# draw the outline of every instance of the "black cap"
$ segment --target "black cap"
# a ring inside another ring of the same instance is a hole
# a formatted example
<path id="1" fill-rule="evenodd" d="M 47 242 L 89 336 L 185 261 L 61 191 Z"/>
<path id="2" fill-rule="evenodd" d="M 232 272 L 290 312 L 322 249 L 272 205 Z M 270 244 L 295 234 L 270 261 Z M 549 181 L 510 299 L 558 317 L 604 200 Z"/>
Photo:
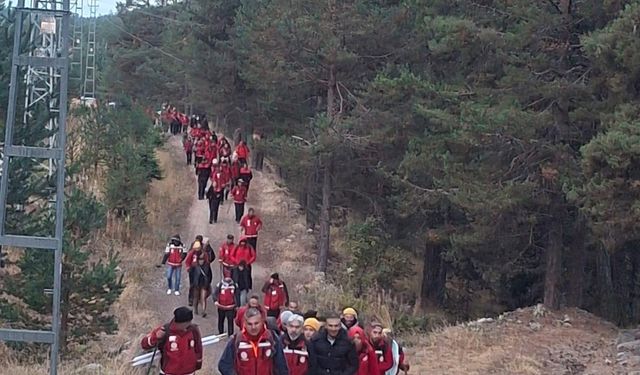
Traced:
<path id="1" fill-rule="evenodd" d="M 187 307 L 180 307 L 174 310 L 174 322 L 178 323 L 182 323 L 189 322 L 193 320 L 193 314 L 191 310 Z"/>
<path id="2" fill-rule="evenodd" d="M 278 273 L 274 273 L 269 277 L 274 279 L 276 280 L 279 280 L 279 275 Z"/>

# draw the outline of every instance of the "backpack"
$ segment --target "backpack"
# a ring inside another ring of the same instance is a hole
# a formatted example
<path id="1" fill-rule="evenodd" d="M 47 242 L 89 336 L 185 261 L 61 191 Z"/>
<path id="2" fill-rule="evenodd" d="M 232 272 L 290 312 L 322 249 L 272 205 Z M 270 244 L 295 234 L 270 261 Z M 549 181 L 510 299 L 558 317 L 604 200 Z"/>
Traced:
<path id="1" fill-rule="evenodd" d="M 165 333 L 162 339 L 159 340 L 156 346 L 161 355 L 160 362 L 160 368 L 163 369 L 165 364 L 164 361 L 165 358 L 163 354 L 165 346 L 169 336 L 169 329 L 172 322 L 167 323 L 162 326 Z M 191 324 L 187 329 L 187 331 L 191 332 L 193 336 L 194 341 L 202 341 L 198 330 L 196 325 Z M 194 349 L 195 351 L 195 346 Z"/>

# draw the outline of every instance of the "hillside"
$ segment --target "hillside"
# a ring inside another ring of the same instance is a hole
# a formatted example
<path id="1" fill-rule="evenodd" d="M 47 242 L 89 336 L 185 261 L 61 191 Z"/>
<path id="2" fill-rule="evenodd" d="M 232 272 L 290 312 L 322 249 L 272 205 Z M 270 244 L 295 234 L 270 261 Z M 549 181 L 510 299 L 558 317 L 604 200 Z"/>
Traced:
<path id="1" fill-rule="evenodd" d="M 414 374 L 457 374 L 475 375 L 488 374 L 511 374 L 534 375 L 550 374 L 559 375 L 579 374 L 590 375 L 636 374 L 639 369 L 637 361 L 624 363 L 622 357 L 617 361 L 616 344 L 619 332 L 614 325 L 582 310 L 573 308 L 550 312 L 540 305 L 502 314 L 496 319 L 485 318 L 467 323 L 440 329 L 427 336 L 420 337 L 412 358 Z"/>

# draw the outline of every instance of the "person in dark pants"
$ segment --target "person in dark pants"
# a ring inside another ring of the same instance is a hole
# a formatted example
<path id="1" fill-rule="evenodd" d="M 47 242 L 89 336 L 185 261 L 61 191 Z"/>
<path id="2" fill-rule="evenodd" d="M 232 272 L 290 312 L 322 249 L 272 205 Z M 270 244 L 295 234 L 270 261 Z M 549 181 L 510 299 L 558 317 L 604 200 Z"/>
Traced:
<path id="1" fill-rule="evenodd" d="M 353 342 L 349 338 L 346 330 L 341 327 L 340 315 L 331 312 L 326 318 L 326 325 L 317 332 L 312 338 L 308 346 L 309 358 L 309 369 L 311 374 L 344 375 L 355 375 L 359 367 L 359 358 Z"/>
<path id="2" fill-rule="evenodd" d="M 224 333 L 224 324 L 226 319 L 228 328 L 227 332 L 228 336 L 234 335 L 234 320 L 236 313 L 236 309 L 240 308 L 240 292 L 237 285 L 229 275 L 217 284 L 214 290 L 213 297 L 216 306 L 218 310 L 218 330 L 220 334 Z"/>
<path id="3" fill-rule="evenodd" d="M 237 185 L 231 190 L 231 194 L 234 202 L 235 208 L 235 221 L 239 224 L 244 214 L 244 208 L 247 194 L 247 190 L 242 179 L 239 179 Z"/>
<path id="4" fill-rule="evenodd" d="M 211 173 L 210 164 L 208 160 L 204 159 L 200 159 L 196 166 L 196 170 L 198 185 L 198 200 L 205 200 L 205 192 L 208 181 Z"/>
<path id="5" fill-rule="evenodd" d="M 216 190 L 212 184 L 207 191 L 206 196 L 209 202 L 209 224 L 217 223 L 218 217 L 219 208 L 222 198 L 223 192 Z"/>
<path id="6" fill-rule="evenodd" d="M 186 154 L 187 165 L 191 165 L 192 163 L 193 147 L 193 143 L 191 139 L 188 136 L 183 138 L 183 143 L 184 150 Z"/>
<path id="7" fill-rule="evenodd" d="M 257 239 L 259 231 L 262 229 L 262 222 L 260 218 L 255 214 L 255 210 L 249 207 L 248 214 L 241 219 L 240 226 L 240 231 L 246 238 L 248 243 L 257 251 Z"/>

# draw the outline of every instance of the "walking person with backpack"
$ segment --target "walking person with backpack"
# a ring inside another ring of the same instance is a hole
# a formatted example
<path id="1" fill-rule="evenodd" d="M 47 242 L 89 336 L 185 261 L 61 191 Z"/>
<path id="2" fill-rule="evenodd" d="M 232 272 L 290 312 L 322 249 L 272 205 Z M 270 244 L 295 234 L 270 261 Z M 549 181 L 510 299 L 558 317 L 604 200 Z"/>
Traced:
<path id="1" fill-rule="evenodd" d="M 266 328 L 264 317 L 257 308 L 249 308 L 243 316 L 244 323 L 242 331 L 234 335 L 228 342 L 218 364 L 218 369 L 221 375 L 289 375 L 287 364 L 284 354 L 282 344 L 277 336 L 271 331 Z"/>
<path id="2" fill-rule="evenodd" d="M 247 190 L 244 184 L 244 180 L 239 179 L 237 184 L 232 188 L 231 193 L 235 208 L 235 217 L 236 223 L 240 224 L 241 219 L 244 214 L 244 207 L 246 202 L 247 196 Z"/>
<path id="3" fill-rule="evenodd" d="M 154 349 L 154 357 L 157 350 L 160 355 L 160 373 L 166 375 L 192 375 L 202 367 L 202 355 L 203 355 L 201 334 L 197 325 L 192 324 L 193 314 L 189 308 L 185 307 L 181 307 L 174 310 L 174 318 L 168 323 L 153 330 L 142 339 L 141 346 L 144 350 Z"/>
<path id="4" fill-rule="evenodd" d="M 264 305 L 267 310 L 267 316 L 277 318 L 280 316 L 281 308 L 287 304 L 289 299 L 288 290 L 286 284 L 282 281 L 281 281 L 278 273 L 273 273 L 261 289 L 264 294 Z"/>
<path id="5" fill-rule="evenodd" d="M 236 310 L 240 307 L 240 294 L 237 285 L 230 276 L 225 276 L 216 286 L 214 290 L 213 297 L 216 306 L 218 310 L 218 331 L 220 334 L 224 333 L 224 325 L 226 319 L 228 328 L 227 332 L 228 336 L 232 336 L 234 332 L 234 319 L 236 314 Z"/>
<path id="6" fill-rule="evenodd" d="M 184 245 L 181 241 L 180 236 L 176 234 L 176 235 L 172 237 L 166 247 L 162 261 L 163 265 L 167 264 L 166 271 L 166 276 L 168 285 L 167 294 L 170 295 L 173 291 L 176 296 L 180 295 L 179 291 L 180 287 L 182 264 L 186 256 Z"/>

